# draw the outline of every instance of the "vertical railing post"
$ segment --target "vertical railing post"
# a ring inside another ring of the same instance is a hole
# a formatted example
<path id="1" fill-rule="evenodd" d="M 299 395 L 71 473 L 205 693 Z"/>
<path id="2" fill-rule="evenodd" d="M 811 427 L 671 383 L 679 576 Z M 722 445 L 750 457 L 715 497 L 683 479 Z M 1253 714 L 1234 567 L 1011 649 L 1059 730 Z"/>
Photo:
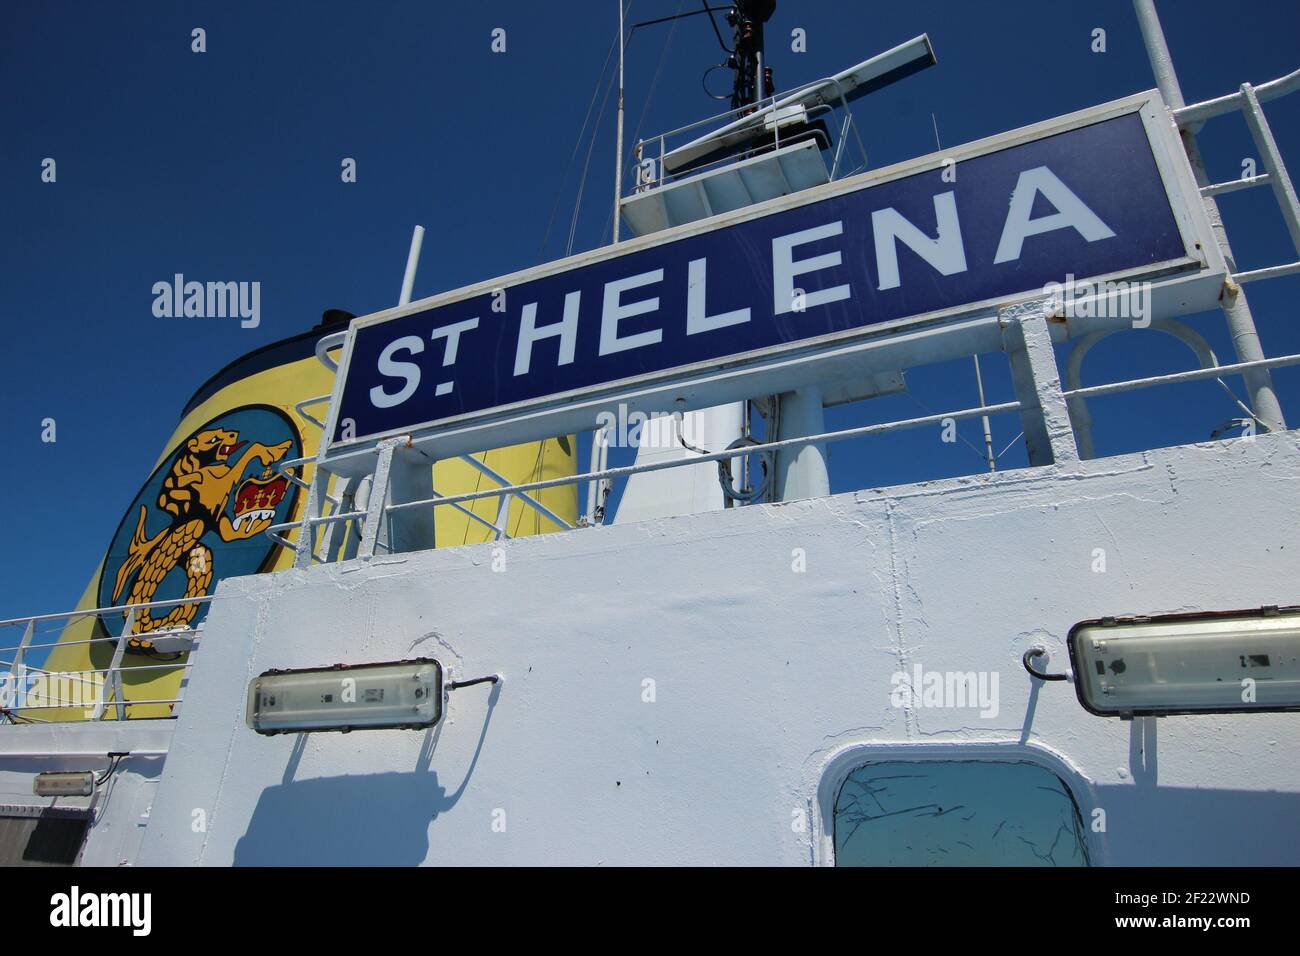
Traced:
<path id="1" fill-rule="evenodd" d="M 16 650 L 12 667 L 6 682 L 6 690 L 4 695 L 0 697 L 0 707 L 9 710 L 19 709 L 20 696 L 19 687 L 25 687 L 25 654 L 33 638 L 35 629 L 35 621 L 29 619 L 22 638 Z"/>
<path id="2" fill-rule="evenodd" d="M 311 566 L 315 549 L 315 528 L 319 518 L 323 516 L 323 509 L 330 475 L 323 465 L 323 459 L 318 457 L 309 487 L 297 543 L 294 564 L 295 568 L 306 568 Z"/>
<path id="3" fill-rule="evenodd" d="M 352 522 L 333 521 L 326 523 L 322 530 L 319 550 L 320 560 L 331 563 L 342 559 L 344 540 L 348 537 L 348 526 Z M 347 513 L 355 510 L 356 491 L 360 483 L 360 478 L 355 476 L 340 481 L 339 499 L 336 509 L 336 513 Z"/>
<path id="4" fill-rule="evenodd" d="M 495 540 L 501 540 L 508 537 L 508 522 L 511 503 L 513 499 L 513 495 L 507 494 L 502 494 L 500 501 L 497 516 L 494 526 L 496 530 Z"/>
<path id="5" fill-rule="evenodd" d="M 29 620 L 15 654 L 14 663 L 14 673 L 21 671 L 24 666 L 25 654 L 34 636 L 35 620 Z"/>
<path id="6" fill-rule="evenodd" d="M 388 478 L 388 503 L 390 507 L 400 504 L 429 501 L 435 494 L 432 481 L 434 462 L 420 449 L 412 447 L 409 436 L 402 436 L 394 450 Z M 406 552 L 428 550 L 436 546 L 435 509 L 431 504 L 426 507 L 389 511 L 385 527 L 388 537 L 387 542 L 390 552 Z"/>
<path id="7" fill-rule="evenodd" d="M 130 608 L 126 616 L 122 630 L 118 638 L 110 664 L 98 692 L 96 704 L 92 712 L 91 720 L 101 720 L 106 709 L 110 685 L 115 695 L 119 720 L 125 720 L 125 705 L 123 699 L 123 689 L 120 670 L 126 646 L 134 630 L 137 608 Z"/>

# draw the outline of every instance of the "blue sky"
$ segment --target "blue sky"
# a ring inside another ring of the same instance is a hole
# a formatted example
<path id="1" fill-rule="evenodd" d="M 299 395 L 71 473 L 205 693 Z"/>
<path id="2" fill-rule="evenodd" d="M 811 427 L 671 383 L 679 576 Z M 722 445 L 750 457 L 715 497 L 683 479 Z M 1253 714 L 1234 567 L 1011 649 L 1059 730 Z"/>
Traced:
<path id="1" fill-rule="evenodd" d="M 0 525 L 0 617 L 71 608 L 195 387 L 237 355 L 311 327 L 326 307 L 369 313 L 395 304 L 412 224 L 428 227 L 416 296 L 426 296 L 563 256 L 589 141 L 575 143 L 616 32 L 616 2 L 354 3 L 76 3 L 15 0 L 0 9 L 0 129 L 0 300 L 5 516 Z M 1155 86 L 1129 2 L 786 2 L 768 27 L 768 57 L 779 89 L 817 78 L 928 30 L 940 65 L 859 102 L 855 109 L 873 168 L 935 151 L 935 126 L 948 147 Z M 1166 31 L 1189 101 L 1282 75 L 1297 67 L 1300 5 L 1266 0 L 1235 7 L 1227 20 L 1219 3 L 1165 0 Z M 627 138 L 685 124 L 716 111 L 699 78 L 722 55 L 704 17 L 638 30 L 627 51 Z M 1092 404 L 1100 453 L 1203 440 L 1236 409 L 1215 383 L 1139 391 Z M 831 455 L 835 491 L 981 470 L 977 452 L 927 430 L 837 444 Z M 253 330 L 232 321 L 155 319 L 151 286 L 177 272 L 206 279 L 261 281 L 263 321 Z M 969 361 L 910 371 L 910 393 L 830 412 L 831 426 L 908 417 L 976 404 Z M 1242 268 L 1295 258 L 1269 190 L 1256 189 L 1220 200 Z M 1084 376 L 1089 383 L 1189 368 L 1190 355 L 1158 333 L 1125 332 L 1097 348 Z M 614 159 L 612 96 L 601 112 L 574 231 L 574 252 L 608 242 Z M 1300 352 L 1294 305 L 1299 278 L 1248 289 L 1268 353 Z M 1239 117 L 1213 120 L 1201 139 L 1215 181 L 1239 177 L 1243 157 L 1258 157 Z M 1300 157 L 1300 96 L 1267 106 L 1283 155 Z M 632 0 L 629 23 L 693 8 L 688 0 Z M 984 359 L 989 402 L 1012 398 L 1003 357 Z M 1190 319 L 1227 362 L 1232 352 L 1218 312 Z M 1300 371 L 1274 373 L 1285 409 L 1300 417 Z M 998 450 L 1020 431 L 1015 415 L 992 422 Z M 341 158 L 357 158 L 358 182 L 340 183 Z M 58 161 L 58 183 L 39 181 L 44 157 Z M 191 53 L 191 29 L 207 30 L 207 53 Z M 794 27 L 807 31 L 808 53 L 789 51 Z M 58 422 L 58 442 L 41 443 L 41 420 Z M 507 53 L 491 53 L 491 30 L 506 29 Z M 1097 26 L 1108 31 L 1104 55 L 1089 49 Z M 1002 462 L 1009 468 L 1025 463 L 1017 444 Z M 961 434 L 978 446 L 978 423 L 965 423 Z"/>

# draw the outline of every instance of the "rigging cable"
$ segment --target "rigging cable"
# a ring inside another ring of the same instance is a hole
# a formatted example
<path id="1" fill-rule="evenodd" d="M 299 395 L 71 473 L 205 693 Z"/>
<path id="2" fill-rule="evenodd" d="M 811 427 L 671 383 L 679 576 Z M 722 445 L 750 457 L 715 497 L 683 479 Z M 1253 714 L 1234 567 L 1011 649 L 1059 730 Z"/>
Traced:
<path id="1" fill-rule="evenodd" d="M 713 15 L 713 10 L 709 8 L 707 0 L 702 0 L 702 6 L 704 10 L 708 15 L 709 19 L 719 43 L 720 47 L 729 55 L 735 51 L 727 46 L 719 29 Z"/>
<path id="2" fill-rule="evenodd" d="M 611 43 L 606 59 L 598 76 L 584 121 L 578 137 L 576 137 L 573 151 L 557 190 L 555 199 L 548 224 L 539 251 L 539 255 L 544 255 L 546 244 L 550 236 L 563 192 L 563 188 L 571 171 L 592 114 L 592 110 L 599 92 L 618 40 L 617 35 Z"/>
<path id="3" fill-rule="evenodd" d="M 669 50 L 685 0 L 680 0 L 678 8 L 661 52 L 655 72 L 644 104 L 632 137 L 632 142 L 639 142 L 639 136 L 654 96 L 659 78 Z M 604 229 L 601 234 L 601 245 L 606 244 L 608 236 L 612 238 L 613 211 L 611 207 Z M 619 157 L 619 162 L 623 163 L 625 176 L 629 179 L 636 168 L 636 162 L 630 157 Z M 658 175 L 662 176 L 662 170 L 657 170 Z"/>
<path id="4" fill-rule="evenodd" d="M 592 134 L 579 183 L 573 212 L 571 220 L 565 256 L 571 255 L 572 251 L 587 177 L 596 139 L 598 124 L 592 128 Z M 603 115 L 605 107 L 614 86 L 616 77 L 611 75 L 597 115 Z M 611 208 L 610 216 L 611 222 L 613 213 Z"/>
<path id="5" fill-rule="evenodd" d="M 633 143 L 638 141 L 639 135 L 650 107 L 652 103 L 659 78 L 673 40 L 679 17 L 686 0 L 680 0 L 677 11 L 660 54 L 659 60 L 632 138 Z"/>

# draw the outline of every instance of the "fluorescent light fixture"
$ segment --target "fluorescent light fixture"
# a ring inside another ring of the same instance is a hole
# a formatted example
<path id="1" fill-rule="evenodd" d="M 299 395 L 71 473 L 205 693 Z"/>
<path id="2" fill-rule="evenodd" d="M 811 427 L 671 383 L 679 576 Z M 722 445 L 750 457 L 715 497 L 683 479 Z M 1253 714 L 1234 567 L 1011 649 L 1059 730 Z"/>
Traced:
<path id="1" fill-rule="evenodd" d="M 1300 607 L 1269 608 L 1259 610 L 1186 614 L 1087 621 L 1072 627 L 1068 640 L 1076 690 L 1081 705 L 1094 715 L 1127 717 L 1181 714 L 1300 710 Z"/>
<path id="2" fill-rule="evenodd" d="M 95 789 L 95 772 L 43 772 L 34 777 L 33 792 L 38 796 L 48 797 L 71 796 L 91 796 Z"/>
<path id="3" fill-rule="evenodd" d="M 326 668 L 266 671 L 249 684 L 245 721 L 252 730 L 265 735 L 300 732 L 395 728 L 418 729 L 433 726 L 441 718 L 444 694 L 442 666 L 434 659 L 423 658 L 409 661 L 361 665 L 336 665 Z"/>

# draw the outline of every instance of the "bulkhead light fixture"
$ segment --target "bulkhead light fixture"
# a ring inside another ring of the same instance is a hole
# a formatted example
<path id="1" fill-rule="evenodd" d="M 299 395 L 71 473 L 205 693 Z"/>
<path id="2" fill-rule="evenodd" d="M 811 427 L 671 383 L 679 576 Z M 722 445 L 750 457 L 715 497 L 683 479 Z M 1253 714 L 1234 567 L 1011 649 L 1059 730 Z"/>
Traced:
<path id="1" fill-rule="evenodd" d="M 300 732 L 396 728 L 417 730 L 435 725 L 441 718 L 444 698 L 443 669 L 435 659 L 423 658 L 406 661 L 295 670 L 270 670 L 251 681 L 247 697 L 246 722 L 252 730 L 265 735 Z"/>
<path id="2" fill-rule="evenodd" d="M 1081 705 L 1094 715 L 1127 717 L 1185 714 L 1300 710 L 1300 607 L 1268 607 L 1255 610 L 1093 620 L 1072 627 L 1068 640 L 1076 691 Z"/>
<path id="3" fill-rule="evenodd" d="M 52 772 L 41 772 L 34 777 L 33 790 L 35 795 L 45 797 L 78 796 L 92 796 L 96 787 L 96 776 L 94 772 Z"/>

